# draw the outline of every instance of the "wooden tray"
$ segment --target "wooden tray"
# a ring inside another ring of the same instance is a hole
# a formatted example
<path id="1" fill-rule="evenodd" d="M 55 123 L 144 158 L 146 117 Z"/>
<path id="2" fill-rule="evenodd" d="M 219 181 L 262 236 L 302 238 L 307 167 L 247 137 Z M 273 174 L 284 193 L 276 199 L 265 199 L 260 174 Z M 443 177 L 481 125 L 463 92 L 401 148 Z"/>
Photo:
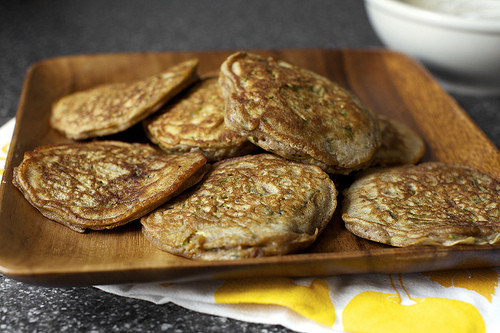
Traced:
<path id="1" fill-rule="evenodd" d="M 487 267 L 500 265 L 500 246 L 481 246 L 394 248 L 361 239 L 346 231 L 338 213 L 316 243 L 305 253 L 285 256 L 231 261 L 195 261 L 174 256 L 156 249 L 141 235 L 139 221 L 110 231 L 90 232 L 79 234 L 46 219 L 33 208 L 12 184 L 12 169 L 20 163 L 24 152 L 45 144 L 68 141 L 50 128 L 48 122 L 51 103 L 63 95 L 103 83 L 137 78 L 157 72 L 185 59 L 196 57 L 200 60 L 199 74 L 215 70 L 232 51 L 213 52 L 186 52 L 86 55 L 56 58 L 42 61 L 32 66 L 27 74 L 17 116 L 17 122 L 0 192 L 0 272 L 15 279 L 36 284 L 62 286 L 155 281 L 170 281 L 262 276 L 302 276 L 380 272 L 389 273 L 461 268 Z M 325 75 L 351 89 L 376 112 L 399 119 L 417 131 L 426 140 L 427 150 L 424 160 L 438 160 L 462 163 L 479 169 L 500 179 L 500 153 L 450 96 L 446 94 L 427 72 L 416 62 L 401 54 L 377 50 L 316 50 L 255 51 L 283 59 Z M 140 140 L 143 136 L 142 129 L 137 126 L 120 138 L 130 140 Z"/>

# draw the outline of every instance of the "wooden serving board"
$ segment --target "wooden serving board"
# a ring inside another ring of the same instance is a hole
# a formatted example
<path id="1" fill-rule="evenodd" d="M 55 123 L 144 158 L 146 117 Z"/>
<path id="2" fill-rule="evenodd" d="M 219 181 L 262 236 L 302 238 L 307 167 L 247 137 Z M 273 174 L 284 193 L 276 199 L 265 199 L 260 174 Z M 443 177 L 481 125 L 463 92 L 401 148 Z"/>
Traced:
<path id="1" fill-rule="evenodd" d="M 0 272 L 15 279 L 37 284 L 62 286 L 155 281 L 169 281 L 266 276 L 289 276 L 294 277 L 318 275 L 383 272 L 387 273 L 496 266 L 500 265 L 500 246 L 477 246 L 394 248 L 358 238 L 346 230 L 337 212 L 329 226 L 314 245 L 305 253 L 274 257 L 228 261 L 198 261 L 181 258 L 156 249 L 142 236 L 138 220 L 110 231 L 95 231 L 79 234 L 45 218 L 25 200 L 21 193 L 12 185 L 12 169 L 22 161 L 23 153 L 41 145 L 69 141 L 49 127 L 48 122 L 51 104 L 63 95 L 104 83 L 135 79 L 158 72 L 185 59 L 196 57 L 200 60 L 199 74 L 216 70 L 231 51 L 84 55 L 56 58 L 42 61 L 32 66 L 26 77 L 18 111 L 16 126 L 0 191 Z M 401 54 L 379 50 L 314 50 L 254 51 L 261 54 L 274 56 L 325 75 L 352 90 L 374 111 L 403 121 L 423 137 L 427 146 L 424 161 L 436 160 L 460 163 L 474 167 L 500 179 L 500 154 L 494 145 L 457 104 L 417 62 Z M 144 140 L 142 128 L 138 126 L 115 138 L 131 141 Z M 349 176 L 336 180 L 340 191 L 349 181 Z"/>

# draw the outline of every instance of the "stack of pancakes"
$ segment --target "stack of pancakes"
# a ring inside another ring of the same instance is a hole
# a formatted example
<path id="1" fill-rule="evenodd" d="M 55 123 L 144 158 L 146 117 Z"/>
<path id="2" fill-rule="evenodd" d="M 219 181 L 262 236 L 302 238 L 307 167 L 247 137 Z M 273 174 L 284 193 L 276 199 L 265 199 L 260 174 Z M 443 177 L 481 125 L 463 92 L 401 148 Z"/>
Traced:
<path id="1" fill-rule="evenodd" d="M 244 52 L 238 52 L 226 58 L 216 73 L 200 77 L 196 74 L 198 61 L 190 60 L 174 66 L 162 73 L 136 81 L 106 85 L 65 96 L 54 104 L 51 116 L 51 126 L 70 139 L 87 141 L 39 147 L 25 154 L 24 160 L 14 171 L 14 185 L 19 188 L 29 202 L 47 217 L 79 232 L 113 228 L 137 219 L 141 220 L 143 233 L 154 245 L 163 250 L 181 256 L 200 259 L 230 259 L 277 255 L 301 251 L 313 243 L 331 220 L 336 208 L 340 206 L 347 229 L 360 237 L 397 246 L 421 244 L 495 243 L 500 241 L 499 182 L 468 167 L 435 162 L 416 165 L 426 151 L 423 140 L 407 126 L 395 120 L 375 114 L 351 92 L 321 75 L 280 60 Z M 104 136 L 124 131 L 140 122 L 153 145 L 109 140 Z M 337 189 L 332 179 L 337 175 L 357 174 L 356 181 L 345 191 L 343 205 L 337 205 Z"/>

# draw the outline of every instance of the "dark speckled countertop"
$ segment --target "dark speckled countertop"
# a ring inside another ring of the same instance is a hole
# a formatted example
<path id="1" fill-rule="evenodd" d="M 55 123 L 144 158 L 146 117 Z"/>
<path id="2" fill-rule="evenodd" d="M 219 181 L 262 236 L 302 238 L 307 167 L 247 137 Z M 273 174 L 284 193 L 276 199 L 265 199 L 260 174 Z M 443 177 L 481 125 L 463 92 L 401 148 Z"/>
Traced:
<path id="1" fill-rule="evenodd" d="M 75 54 L 148 51 L 179 51 L 192 50 L 294 48 L 343 48 L 382 47 L 370 26 L 361 0 L 260 0 L 256 1 L 234 0 L 152 0 L 148 1 L 118 0 L 105 1 L 45 0 L 2 0 L 0 4 L 0 126 L 15 115 L 26 71 L 32 63 L 46 58 Z M 135 331 L 201 332 L 290 332 L 279 326 L 253 324 L 193 312 L 172 304 L 158 305 L 108 294 L 93 287 L 51 288 L 28 285 L 0 275 L 0 332 L 86 331 L 90 332 Z M 500 147 L 500 97 L 452 95 L 496 145 Z"/>

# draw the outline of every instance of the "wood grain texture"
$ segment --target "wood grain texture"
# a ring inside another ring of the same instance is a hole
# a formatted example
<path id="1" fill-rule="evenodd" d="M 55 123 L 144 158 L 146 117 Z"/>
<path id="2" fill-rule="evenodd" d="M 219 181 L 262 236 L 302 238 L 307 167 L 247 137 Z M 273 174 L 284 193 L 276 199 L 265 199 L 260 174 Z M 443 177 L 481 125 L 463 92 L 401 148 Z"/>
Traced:
<path id="1" fill-rule="evenodd" d="M 361 239 L 346 231 L 337 212 L 327 229 L 306 253 L 284 256 L 224 262 L 194 261 L 174 256 L 156 249 L 142 236 L 138 221 L 113 230 L 78 234 L 56 223 L 47 220 L 32 207 L 12 184 L 12 169 L 20 163 L 24 152 L 41 145 L 69 141 L 49 127 L 48 119 L 52 103 L 66 94 L 101 84 L 139 78 L 158 72 L 189 58 L 197 57 L 200 61 L 199 74 L 215 71 L 231 51 L 211 52 L 180 52 L 86 55 L 48 59 L 33 65 L 26 76 L 17 116 L 17 121 L 0 192 L 0 273 L 30 283 L 49 285 L 79 285 L 167 280 L 171 281 L 256 276 L 302 276 L 378 272 L 409 272 L 455 268 L 487 267 L 500 265 L 500 246 L 464 246 L 452 248 L 433 247 L 413 248 L 395 248 Z M 500 179 L 500 153 L 493 144 L 456 103 L 417 62 L 401 54 L 378 50 L 316 50 L 259 50 L 254 52 L 283 59 L 325 75 L 352 90 L 374 111 L 397 119 L 408 125 L 423 137 L 427 146 L 426 161 L 436 160 L 462 163 L 476 168 Z M 114 138 L 129 141 L 145 141 L 141 127 L 136 127 Z M 338 177 L 335 181 L 340 190 L 350 182 L 350 177 Z"/>

